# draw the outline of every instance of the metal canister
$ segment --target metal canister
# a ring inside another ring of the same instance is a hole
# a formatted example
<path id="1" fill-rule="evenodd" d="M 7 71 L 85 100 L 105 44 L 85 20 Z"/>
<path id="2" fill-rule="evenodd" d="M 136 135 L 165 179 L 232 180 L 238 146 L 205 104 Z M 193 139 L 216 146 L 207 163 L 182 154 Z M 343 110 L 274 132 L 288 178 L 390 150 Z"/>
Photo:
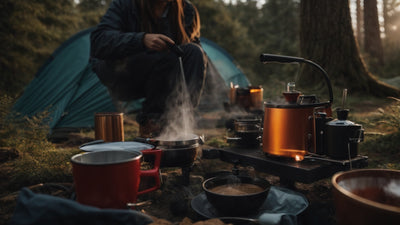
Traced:
<path id="1" fill-rule="evenodd" d="M 101 112 L 95 114 L 95 139 L 98 140 L 103 140 L 106 142 L 111 142 L 124 141 L 124 132 L 123 117 L 123 113 L 117 112 Z"/>
<path id="2" fill-rule="evenodd" d="M 315 138 L 314 115 L 317 111 L 324 112 L 329 116 L 331 115 L 330 103 L 297 104 L 279 104 L 267 103 L 265 106 L 264 120 L 263 135 L 263 152 L 273 155 L 293 158 L 297 160 L 302 160 L 307 152 L 315 152 Z"/>
<path id="3" fill-rule="evenodd" d="M 363 141 L 364 133 L 362 126 L 351 121 L 347 120 L 341 120 L 337 119 L 327 123 L 326 132 L 326 141 L 327 155 L 335 159 L 347 159 L 356 157 L 358 153 L 358 143 Z"/>

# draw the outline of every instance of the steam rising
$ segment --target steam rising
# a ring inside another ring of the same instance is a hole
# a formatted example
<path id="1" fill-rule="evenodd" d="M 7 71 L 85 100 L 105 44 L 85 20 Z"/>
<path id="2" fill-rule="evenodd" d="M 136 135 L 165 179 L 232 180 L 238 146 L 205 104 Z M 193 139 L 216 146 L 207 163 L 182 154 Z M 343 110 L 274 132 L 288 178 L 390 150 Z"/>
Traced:
<path id="1" fill-rule="evenodd" d="M 177 76 L 177 81 L 174 89 L 170 95 L 167 99 L 167 106 L 166 111 L 163 116 L 165 121 L 166 121 L 166 125 L 160 135 L 160 139 L 165 140 L 169 140 L 184 139 L 192 136 L 194 128 L 195 121 L 194 116 L 194 110 L 186 83 L 183 71 L 182 60 L 179 56 L 179 60 L 181 72 L 179 76 Z"/>

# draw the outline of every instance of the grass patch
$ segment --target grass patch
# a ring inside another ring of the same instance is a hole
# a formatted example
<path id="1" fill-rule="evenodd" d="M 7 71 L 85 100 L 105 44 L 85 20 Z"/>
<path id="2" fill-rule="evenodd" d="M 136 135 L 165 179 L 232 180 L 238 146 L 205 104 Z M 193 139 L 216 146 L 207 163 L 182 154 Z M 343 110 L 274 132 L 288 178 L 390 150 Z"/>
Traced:
<path id="1" fill-rule="evenodd" d="M 220 148 L 228 147 L 229 145 L 226 141 L 225 139 L 216 137 L 212 137 L 212 138 L 206 141 L 205 144 L 213 147 Z"/>
<path id="2" fill-rule="evenodd" d="M 360 150 L 361 154 L 368 155 L 369 168 L 379 168 L 392 169 L 396 169 L 400 170 L 400 165 L 399 161 L 400 157 L 400 132 L 384 135 L 368 135 L 365 139 L 365 141 L 360 144 Z"/>
<path id="3" fill-rule="evenodd" d="M 0 147 L 4 147 L 18 151 L 18 157 L 14 160 L 3 163 L 1 173 L 3 178 L 8 180 L 0 185 L 0 191 L 4 194 L 16 191 L 23 187 L 40 183 L 53 182 L 72 182 L 72 176 L 69 158 L 79 150 L 72 149 L 57 149 L 54 144 L 48 141 L 49 125 L 48 127 L 49 117 L 49 112 L 45 111 L 30 117 L 22 117 L 16 112 L 12 112 L 11 109 L 14 99 L 4 95 L 0 99 L 1 104 L 0 109 Z"/>
<path id="4" fill-rule="evenodd" d="M 70 159 L 72 155 L 77 153 L 79 150 L 51 149 L 46 149 L 48 150 L 43 150 L 41 154 L 37 154 L 33 155 L 25 153 L 19 156 L 19 158 L 14 161 L 12 165 L 12 174 L 10 178 L 10 182 L 7 189 L 12 190 L 18 190 L 22 187 L 29 186 L 41 183 L 45 183 L 72 182 L 73 179 L 71 169 Z"/>
<path id="5" fill-rule="evenodd" d="M 400 157 L 400 100 L 393 98 L 394 102 L 390 105 L 384 108 L 379 108 L 377 112 L 371 116 L 363 118 L 362 121 L 365 127 L 366 132 L 365 141 L 360 144 L 360 151 L 361 153 L 369 156 L 369 168 L 400 169 L 400 165 L 399 161 Z"/>

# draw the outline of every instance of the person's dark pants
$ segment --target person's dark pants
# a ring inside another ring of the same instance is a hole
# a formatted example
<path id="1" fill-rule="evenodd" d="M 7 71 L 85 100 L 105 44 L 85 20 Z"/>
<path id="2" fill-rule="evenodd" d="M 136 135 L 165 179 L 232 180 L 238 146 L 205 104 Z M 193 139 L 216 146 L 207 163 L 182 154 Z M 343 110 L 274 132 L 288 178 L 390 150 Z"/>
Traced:
<path id="1" fill-rule="evenodd" d="M 139 123 L 143 122 L 149 118 L 159 119 L 166 109 L 167 104 L 167 98 L 174 89 L 179 76 L 181 76 L 178 56 L 171 51 L 163 52 L 146 51 L 146 52 L 135 54 L 124 59 L 112 62 L 104 61 L 100 61 L 94 68 L 102 83 L 106 85 L 109 89 L 114 98 L 123 101 L 127 101 L 144 98 L 142 112 L 139 116 L 138 121 Z M 184 52 L 182 58 L 186 83 L 190 97 L 193 106 L 197 106 L 199 102 L 205 79 L 207 58 L 200 46 L 196 44 L 192 43 L 180 46 Z"/>

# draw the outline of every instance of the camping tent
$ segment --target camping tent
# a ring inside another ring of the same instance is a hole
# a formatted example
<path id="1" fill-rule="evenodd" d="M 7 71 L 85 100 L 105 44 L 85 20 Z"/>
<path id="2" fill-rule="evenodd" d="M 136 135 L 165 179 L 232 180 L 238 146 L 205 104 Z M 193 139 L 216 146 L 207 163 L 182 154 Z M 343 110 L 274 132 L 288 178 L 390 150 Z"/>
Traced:
<path id="1" fill-rule="evenodd" d="M 90 40 L 90 34 L 93 28 L 89 28 L 78 33 L 73 36 L 59 47 L 39 70 L 32 81 L 26 88 L 23 94 L 17 101 L 13 109 L 21 114 L 30 116 L 45 110 L 49 110 L 50 114 L 50 128 L 81 128 L 94 126 L 94 113 L 116 111 L 116 107 L 111 98 L 106 87 L 102 85 L 95 73 L 91 70 L 89 62 Z M 204 49 L 219 75 L 225 83 L 225 87 L 231 82 L 242 87 L 249 85 L 249 82 L 243 73 L 237 68 L 233 62 L 233 58 L 224 50 L 216 44 L 202 37 L 201 41 Z M 125 107 L 132 111 L 140 109 L 142 100 L 125 103 Z"/>

